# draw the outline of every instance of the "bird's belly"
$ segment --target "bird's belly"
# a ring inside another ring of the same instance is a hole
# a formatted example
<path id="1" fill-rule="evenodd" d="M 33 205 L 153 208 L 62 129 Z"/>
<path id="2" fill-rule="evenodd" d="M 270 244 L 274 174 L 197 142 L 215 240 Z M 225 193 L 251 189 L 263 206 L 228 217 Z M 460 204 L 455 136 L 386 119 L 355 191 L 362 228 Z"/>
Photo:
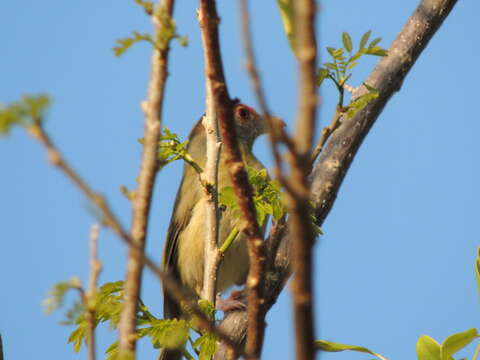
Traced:
<path id="1" fill-rule="evenodd" d="M 182 238 L 185 239 L 178 244 L 178 267 L 180 274 L 181 282 L 193 290 L 200 295 L 203 286 L 204 260 L 204 243 L 206 235 L 205 212 L 205 200 L 201 199 L 192 210 L 192 217 L 189 223 L 183 231 Z M 249 267 L 248 255 L 245 236 L 240 234 L 235 241 L 231 244 L 223 259 L 218 272 L 217 283 L 217 291 L 221 292 L 227 290 L 231 285 L 244 283 Z M 227 237 L 233 227 L 234 223 L 229 216 L 224 216 L 221 221 L 219 234 L 221 243 Z"/>

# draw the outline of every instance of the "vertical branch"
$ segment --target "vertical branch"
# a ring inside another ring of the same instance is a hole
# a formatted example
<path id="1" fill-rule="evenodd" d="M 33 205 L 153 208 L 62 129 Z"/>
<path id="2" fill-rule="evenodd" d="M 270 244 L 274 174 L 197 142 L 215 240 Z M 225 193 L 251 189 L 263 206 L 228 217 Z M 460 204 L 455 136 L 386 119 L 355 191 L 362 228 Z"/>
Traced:
<path id="1" fill-rule="evenodd" d="M 215 0 L 200 0 L 199 21 L 204 42 L 205 65 L 207 78 L 210 83 L 215 110 L 219 123 L 227 157 L 227 163 L 229 172 L 242 214 L 246 222 L 245 232 L 247 236 L 247 240 L 250 263 L 250 267 L 247 279 L 248 297 L 248 327 L 246 352 L 258 358 L 263 340 L 264 327 L 263 320 L 264 309 L 262 296 L 264 277 L 263 271 L 265 264 L 264 246 L 259 225 L 256 220 L 255 209 L 252 196 L 253 192 L 242 159 L 237 141 L 233 110 L 233 103 L 229 96 L 222 65 L 218 31 L 219 18 L 216 9 Z"/>
<path id="2" fill-rule="evenodd" d="M 317 108 L 317 99 L 315 79 L 316 65 L 316 56 L 315 19 L 316 9 L 314 0 L 296 0 L 294 4 L 296 31 L 296 53 L 299 64 L 299 108 L 296 122 L 295 141 L 295 155 L 291 160 L 292 169 L 290 183 L 292 189 L 287 189 L 289 206 L 291 211 L 291 229 L 293 248 L 293 256 L 292 269 L 295 275 L 292 284 L 294 311 L 294 319 L 296 338 L 296 358 L 300 360 L 314 359 L 314 345 L 313 280 L 312 276 L 313 272 L 312 252 L 315 236 L 310 221 L 310 190 L 307 178 L 310 171 L 310 162 Z"/>
<path id="3" fill-rule="evenodd" d="M 86 295 L 87 304 L 86 304 L 86 319 L 88 323 L 88 360 L 96 360 L 95 322 L 95 307 L 91 305 L 95 304 L 96 289 L 98 281 L 98 277 L 102 267 L 101 263 L 98 259 L 97 253 L 97 249 L 99 230 L 99 224 L 94 224 L 91 229 L 90 238 L 90 265 L 89 284 Z"/>
<path id="4" fill-rule="evenodd" d="M 130 247 L 128 257 L 124 296 L 124 302 L 120 316 L 119 327 L 119 347 L 120 351 L 134 352 L 135 348 L 136 338 L 135 334 L 137 306 L 141 289 L 141 280 L 143 265 L 141 258 L 144 252 L 151 201 L 157 170 L 157 146 L 161 132 L 161 117 L 167 73 L 169 43 L 168 41 L 161 47 L 155 47 L 153 51 L 151 73 L 147 100 L 142 105 L 145 115 L 144 142 L 140 173 L 138 179 L 138 187 L 133 203 L 131 234 L 132 240 L 139 247 Z M 173 12 L 174 0 L 163 0 L 158 4 L 169 17 Z M 155 39 L 166 30 L 156 15 L 152 16 L 155 28 Z"/>
<path id="5" fill-rule="evenodd" d="M 280 122 L 273 117 L 270 112 L 267 103 L 258 71 L 256 65 L 255 57 L 253 49 L 250 25 L 250 18 L 248 8 L 248 0 L 239 0 L 241 17 L 242 37 L 246 59 L 246 68 L 250 76 L 251 83 L 263 116 L 265 118 L 267 125 L 270 144 L 275 163 L 275 177 L 282 183 L 284 183 L 282 171 L 282 160 L 277 146 L 280 140 L 280 135 L 278 131 L 278 127 L 283 127 L 283 123 Z"/>
<path id="6" fill-rule="evenodd" d="M 202 297 L 214 304 L 216 299 L 216 283 L 218 270 L 221 258 L 218 246 L 219 227 L 218 196 L 218 170 L 221 146 L 221 140 L 219 132 L 217 116 L 215 109 L 213 84 L 208 75 L 207 61 L 205 63 L 206 85 L 206 113 L 203 119 L 203 123 L 206 133 L 206 163 L 203 178 L 204 182 L 207 186 L 206 197 L 206 235 L 204 253 L 204 277 L 202 293 Z M 201 34 L 203 47 L 205 48 L 207 43 L 206 34 L 203 30 Z M 200 13 L 199 12 L 199 21 L 201 24 Z"/>
<path id="7" fill-rule="evenodd" d="M 207 155 L 205 169 L 202 175 L 203 181 L 206 186 L 205 197 L 206 195 L 206 234 L 204 252 L 204 274 L 202 294 L 202 298 L 214 304 L 216 299 L 216 283 L 218 271 L 221 259 L 221 255 L 218 247 L 219 223 L 218 198 L 218 172 L 221 144 L 219 137 L 218 125 L 213 107 L 212 92 L 207 80 L 207 110 L 203 122 L 206 133 L 206 153 Z"/>

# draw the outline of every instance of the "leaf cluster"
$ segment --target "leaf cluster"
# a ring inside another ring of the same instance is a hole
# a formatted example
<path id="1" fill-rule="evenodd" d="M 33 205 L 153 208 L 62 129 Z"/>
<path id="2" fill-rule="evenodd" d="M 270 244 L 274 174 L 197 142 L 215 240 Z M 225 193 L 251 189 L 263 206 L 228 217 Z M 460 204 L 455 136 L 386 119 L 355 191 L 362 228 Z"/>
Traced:
<path id="1" fill-rule="evenodd" d="M 248 179 L 254 190 L 253 200 L 255 207 L 257 220 L 260 226 L 263 226 L 268 216 L 271 216 L 276 222 L 285 215 L 286 207 L 280 185 L 277 180 L 271 180 L 266 169 L 257 170 L 247 166 Z M 233 187 L 228 186 L 221 189 L 218 198 L 219 204 L 224 206 L 231 210 L 234 217 L 240 222 L 240 208 Z M 315 236 L 322 235 L 322 230 L 316 223 L 316 218 L 313 211 L 314 207 L 312 202 L 310 219 L 312 228 L 314 232 Z M 231 231 L 234 236 L 238 233 L 239 224 Z M 229 238 L 224 242 L 229 244 Z"/>
<path id="2" fill-rule="evenodd" d="M 134 30 L 131 37 L 127 37 L 121 38 L 116 41 L 117 45 L 113 47 L 113 49 L 115 56 L 121 56 L 136 43 L 145 41 L 151 44 L 160 51 L 164 51 L 168 49 L 171 40 L 176 39 L 180 45 L 185 47 L 188 46 L 188 38 L 185 36 L 180 36 L 176 30 L 176 23 L 163 6 L 155 4 L 149 1 L 141 0 L 135 0 L 136 3 L 141 6 L 148 15 L 153 17 L 154 23 L 158 24 L 155 37 L 148 33 L 140 33 Z"/>
<path id="3" fill-rule="evenodd" d="M 178 348 L 189 359 L 193 359 L 186 348 L 189 341 L 194 351 L 201 359 L 210 359 L 215 352 L 217 339 L 214 335 L 197 330 L 196 320 L 193 316 L 190 320 L 178 319 L 161 319 L 152 314 L 146 305 L 139 299 L 137 318 L 137 338 L 148 337 L 155 348 Z M 62 325 L 74 325 L 75 329 L 71 333 L 68 339 L 68 343 L 72 343 L 75 352 L 79 351 L 82 345 L 87 343 L 88 329 L 89 324 L 85 315 L 87 310 L 92 313 L 95 327 L 102 323 L 108 323 L 110 328 L 115 330 L 118 326 L 123 298 L 124 281 L 118 281 L 105 284 L 98 288 L 92 301 L 87 304 L 87 308 L 83 298 L 78 299 L 66 313 Z M 80 281 L 77 277 L 67 282 L 60 282 L 53 287 L 44 303 L 46 311 L 50 312 L 62 306 L 67 292 L 72 289 L 82 290 Z M 107 360 L 116 360 L 128 358 L 127 354 L 119 354 L 118 341 L 106 348 Z M 207 315 L 213 318 L 215 311 L 213 305 L 205 300 L 201 300 L 198 305 Z M 198 333 L 198 337 L 194 342 L 191 338 L 191 331 Z"/>
<path id="4" fill-rule="evenodd" d="M 158 146 L 157 156 L 159 165 L 159 169 L 176 160 L 182 159 L 195 169 L 195 171 L 199 174 L 203 172 L 202 168 L 188 152 L 187 150 L 188 140 L 181 142 L 177 134 L 170 131 L 169 128 L 165 127 L 159 141 Z M 143 144 L 143 139 L 138 140 Z"/>
<path id="5" fill-rule="evenodd" d="M 473 328 L 462 332 L 454 334 L 446 338 L 444 342 L 440 344 L 434 339 L 428 335 L 424 335 L 419 338 L 417 342 L 416 349 L 418 360 L 454 360 L 453 355 L 464 348 L 480 336 L 477 329 Z M 475 355 L 472 359 L 476 358 Z"/>
<path id="6" fill-rule="evenodd" d="M 324 80 L 328 78 L 334 82 L 337 87 L 342 88 L 345 83 L 351 75 L 350 70 L 357 66 L 360 59 L 363 55 L 383 56 L 387 56 L 388 54 L 387 50 L 377 45 L 381 41 L 380 37 L 374 39 L 367 45 L 371 34 L 371 30 L 363 35 L 360 40 L 357 51 L 353 53 L 353 45 L 351 37 L 347 32 L 342 32 L 342 39 L 343 47 L 338 48 L 326 47 L 327 50 L 332 59 L 330 62 L 325 62 L 322 67 L 319 68 L 317 78 L 317 85 L 320 86 Z"/>
<path id="7" fill-rule="evenodd" d="M 50 98 L 46 95 L 25 95 L 19 101 L 6 105 L 0 104 L 0 135 L 8 135 L 13 126 L 18 125 L 27 128 L 32 125 L 41 125 L 45 117 L 45 113 L 50 104 Z"/>
<path id="8" fill-rule="evenodd" d="M 253 200 L 255 205 L 257 220 L 260 226 L 262 227 L 268 215 L 271 215 L 275 220 L 279 220 L 285 212 L 285 207 L 283 202 L 279 182 L 270 179 L 266 169 L 257 170 L 247 166 L 248 179 L 254 190 Z M 223 205 L 232 211 L 234 217 L 238 219 L 240 218 L 240 210 L 233 187 L 228 186 L 221 189 L 219 193 L 219 204 Z"/>
<path id="9" fill-rule="evenodd" d="M 374 39 L 369 42 L 371 34 L 371 30 L 362 35 L 358 45 L 358 50 L 354 53 L 352 38 L 347 32 L 342 32 L 342 41 L 343 47 L 338 48 L 328 47 L 326 48 L 332 60 L 330 62 L 326 62 L 318 69 L 316 81 L 319 87 L 325 79 L 331 80 L 335 85 L 339 93 L 339 107 L 344 111 L 347 118 L 351 118 L 371 101 L 379 96 L 378 91 L 372 87 L 364 83 L 362 84 L 367 88 L 368 92 L 355 99 L 347 106 L 343 108 L 344 92 L 347 80 L 352 76 L 351 70 L 358 65 L 359 60 L 365 55 L 380 56 L 388 56 L 387 50 L 377 45 L 382 41 L 380 37 Z"/>

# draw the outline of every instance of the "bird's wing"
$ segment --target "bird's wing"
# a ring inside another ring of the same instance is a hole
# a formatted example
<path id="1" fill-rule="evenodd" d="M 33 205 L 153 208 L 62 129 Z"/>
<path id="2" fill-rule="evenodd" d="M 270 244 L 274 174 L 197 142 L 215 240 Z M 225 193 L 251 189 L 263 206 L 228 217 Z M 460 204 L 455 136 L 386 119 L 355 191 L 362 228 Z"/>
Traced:
<path id="1" fill-rule="evenodd" d="M 163 263 L 164 269 L 170 273 L 175 279 L 180 280 L 180 276 L 178 266 L 178 246 L 182 233 L 189 224 L 192 216 L 192 209 L 202 197 L 202 189 L 195 171 L 191 166 L 185 163 L 184 168 L 183 176 L 175 201 L 174 207 L 165 242 L 163 257 Z M 186 150 L 195 158 L 204 156 L 205 148 L 205 140 L 204 129 L 199 120 L 189 137 L 190 142 Z M 180 317 L 180 310 L 178 306 L 168 294 L 164 291 L 164 318 L 176 318 Z M 204 166 L 201 162 L 199 165 Z"/>

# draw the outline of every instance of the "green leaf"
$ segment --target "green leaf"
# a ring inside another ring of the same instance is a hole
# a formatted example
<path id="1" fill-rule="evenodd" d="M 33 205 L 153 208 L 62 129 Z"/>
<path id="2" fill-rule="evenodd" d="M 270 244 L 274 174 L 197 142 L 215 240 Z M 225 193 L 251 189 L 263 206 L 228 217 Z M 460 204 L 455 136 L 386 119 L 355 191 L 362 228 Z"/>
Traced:
<path id="1" fill-rule="evenodd" d="M 225 187 L 223 187 L 220 191 L 218 195 L 218 201 L 220 205 L 223 205 L 227 207 L 227 208 L 235 213 L 235 217 L 238 218 L 239 215 L 238 210 L 239 208 L 236 197 L 233 187 L 229 186 Z"/>
<path id="2" fill-rule="evenodd" d="M 372 351 L 365 347 L 359 346 L 342 344 L 324 340 L 316 340 L 315 343 L 315 347 L 319 350 L 329 352 L 339 352 L 349 350 L 347 351 L 352 351 L 370 354 L 377 357 L 377 358 L 382 360 L 386 360 L 386 358 Z"/>
<path id="3" fill-rule="evenodd" d="M 182 319 L 159 319 L 152 322 L 150 327 L 142 328 L 140 332 L 141 336 L 149 336 L 155 348 L 162 347 L 160 348 L 175 349 L 183 347 L 188 339 L 189 333 L 189 326 L 187 321 Z"/>
<path id="4" fill-rule="evenodd" d="M 81 289 L 81 283 L 79 277 L 73 277 L 70 281 L 66 282 L 60 282 L 54 285 L 52 289 L 49 291 L 48 296 L 43 302 L 44 310 L 47 314 L 52 312 L 62 306 L 64 301 L 65 296 L 68 291 L 74 289 Z"/>
<path id="5" fill-rule="evenodd" d="M 367 88 L 369 91 L 368 93 L 364 94 L 353 101 L 347 106 L 348 110 L 347 109 L 346 116 L 347 118 L 351 118 L 354 116 L 367 105 L 371 101 L 377 98 L 379 95 L 378 91 L 371 87 L 365 84 L 364 84 Z"/>
<path id="6" fill-rule="evenodd" d="M 319 68 L 317 74 L 316 81 L 316 85 L 320 87 L 323 82 L 329 75 L 330 74 L 328 70 L 324 68 Z"/>
<path id="7" fill-rule="evenodd" d="M 21 108 L 15 104 L 14 105 L 6 106 L 0 104 L 0 135 L 8 135 L 11 129 L 15 125 L 19 125 L 24 126 L 25 123 Z"/>
<path id="8" fill-rule="evenodd" d="M 340 60 L 339 61 L 344 59 L 343 56 L 344 50 L 343 48 L 339 48 L 339 49 L 334 50 L 332 55 L 336 60 Z"/>
<path id="9" fill-rule="evenodd" d="M 22 101 L 26 109 L 26 113 L 32 120 L 34 122 L 38 124 L 40 123 L 43 117 L 43 114 L 50 104 L 50 98 L 45 95 L 41 95 L 35 96 L 27 95 L 22 98 Z"/>
<path id="10" fill-rule="evenodd" d="M 479 294 L 480 297 L 480 246 L 477 250 L 477 257 L 475 263 L 475 272 L 477 281 L 477 285 Z"/>
<path id="11" fill-rule="evenodd" d="M 189 43 L 189 40 L 187 36 L 182 36 L 176 35 L 175 37 L 179 44 L 183 47 L 187 47 Z"/>
<path id="12" fill-rule="evenodd" d="M 80 349 L 83 342 L 86 346 L 87 330 L 88 325 L 86 321 L 85 321 L 79 325 L 70 335 L 68 339 L 68 343 L 73 343 L 74 351 L 78 353 Z"/>
<path id="13" fill-rule="evenodd" d="M 357 60 L 362 56 L 364 55 L 364 51 L 360 51 L 358 52 L 349 59 L 349 62 L 353 62 Z"/>
<path id="14" fill-rule="evenodd" d="M 65 320 L 61 321 L 60 324 L 63 325 L 78 325 L 79 322 L 83 321 L 85 309 L 83 302 L 79 299 L 79 300 L 75 301 L 71 307 L 65 314 Z"/>
<path id="15" fill-rule="evenodd" d="M 135 44 L 139 42 L 144 41 L 148 42 L 155 46 L 155 43 L 152 38 L 150 34 L 146 33 L 142 34 L 136 31 L 133 31 L 133 37 L 127 37 L 119 39 L 116 41 L 117 45 L 113 47 L 114 54 L 118 57 L 122 55 L 131 47 Z"/>
<path id="16" fill-rule="evenodd" d="M 199 299 L 198 302 L 199 307 L 203 313 L 209 317 L 209 318 L 213 318 L 216 310 L 215 311 L 215 307 L 210 301 L 203 299 Z"/>
<path id="17" fill-rule="evenodd" d="M 332 47 L 326 47 L 327 50 L 332 57 L 334 57 L 334 53 L 336 49 Z"/>
<path id="18" fill-rule="evenodd" d="M 362 84 L 366 87 L 369 92 L 377 92 L 377 90 L 373 87 L 364 82 Z"/>
<path id="19" fill-rule="evenodd" d="M 375 46 L 373 47 L 366 50 L 368 51 L 364 52 L 369 55 L 380 56 L 386 56 L 388 55 L 388 51 L 378 46 Z"/>
<path id="20" fill-rule="evenodd" d="M 381 37 L 378 37 L 371 41 L 371 42 L 368 46 L 368 50 L 369 50 L 375 47 L 382 39 Z"/>
<path id="21" fill-rule="evenodd" d="M 352 41 L 350 36 L 347 32 L 343 32 L 342 35 L 342 40 L 344 48 L 350 53 L 351 53 L 352 49 Z"/>
<path id="22" fill-rule="evenodd" d="M 118 341 L 116 341 L 113 343 L 106 349 L 105 354 L 107 355 L 106 360 L 115 360 L 117 359 L 118 351 Z"/>
<path id="23" fill-rule="evenodd" d="M 138 5 L 142 6 L 144 10 L 148 15 L 152 15 L 154 10 L 154 6 L 152 2 L 148 1 L 140 0 L 135 0 L 135 1 Z"/>
<path id="24" fill-rule="evenodd" d="M 356 66 L 357 64 L 358 66 L 358 62 L 351 62 L 347 67 L 346 69 L 349 70 Z"/>
<path id="25" fill-rule="evenodd" d="M 287 37 L 288 41 L 294 55 L 296 50 L 295 41 L 295 30 L 293 8 L 293 0 L 277 0 L 277 5 L 279 9 L 283 25 L 284 31 Z"/>
<path id="26" fill-rule="evenodd" d="M 366 43 L 367 43 L 372 31 L 370 30 L 369 30 L 362 36 L 359 44 L 359 48 L 361 49 L 365 48 Z"/>
<path id="27" fill-rule="evenodd" d="M 163 6 L 158 6 L 155 10 L 154 15 L 160 25 L 161 31 L 157 32 L 157 36 L 155 40 L 156 45 L 160 50 L 164 50 L 168 48 L 169 44 L 172 39 L 180 37 L 176 31 L 176 23 Z M 184 40 L 183 41 L 184 45 L 189 43 Z M 182 40 L 179 40 L 181 44 L 182 44 Z"/>
<path id="28" fill-rule="evenodd" d="M 195 348 L 199 348 L 200 352 L 199 353 L 199 360 L 210 360 L 214 354 L 216 350 L 216 345 L 218 340 L 216 336 L 210 333 L 205 333 L 207 334 L 204 334 L 195 341 L 193 345 Z"/>
<path id="29" fill-rule="evenodd" d="M 418 340 L 416 346 L 416 351 L 418 360 L 441 360 L 441 347 L 439 343 L 429 336 L 423 334 Z"/>
<path id="30" fill-rule="evenodd" d="M 134 199 L 136 195 L 136 191 L 129 190 L 125 185 L 121 185 L 120 188 L 120 192 L 129 200 L 134 200 Z"/>
<path id="31" fill-rule="evenodd" d="M 332 63 L 327 62 L 323 64 L 325 66 L 330 69 L 336 71 L 334 70 L 338 70 L 338 66 L 337 65 Z"/>
<path id="32" fill-rule="evenodd" d="M 119 348 L 119 350 L 114 358 L 114 360 L 135 360 L 135 354 L 133 351 L 127 350 L 120 350 Z"/>
<path id="33" fill-rule="evenodd" d="M 451 356 L 471 343 L 475 339 L 479 337 L 477 329 L 473 328 L 463 332 L 452 335 L 447 338 L 443 343 L 441 347 L 441 360 L 450 360 Z"/>
<path id="34" fill-rule="evenodd" d="M 41 94 L 41 95 L 24 95 L 21 100 L 12 103 L 8 105 L 0 104 L 0 135 L 8 135 L 12 127 L 18 125 L 25 127 L 32 125 L 41 125 L 44 119 L 46 110 L 47 110 L 51 103 L 50 98 L 46 95 Z"/>
<path id="35" fill-rule="evenodd" d="M 199 174 L 203 172 L 203 170 L 193 157 L 188 153 L 187 148 L 189 142 L 188 140 L 181 142 L 177 134 L 171 132 L 168 128 L 164 128 L 159 140 L 158 147 L 157 156 L 159 164 L 159 170 L 168 164 L 176 160 L 182 159 L 187 163 L 194 168 L 195 171 Z M 140 141 L 143 145 L 143 139 Z"/>

